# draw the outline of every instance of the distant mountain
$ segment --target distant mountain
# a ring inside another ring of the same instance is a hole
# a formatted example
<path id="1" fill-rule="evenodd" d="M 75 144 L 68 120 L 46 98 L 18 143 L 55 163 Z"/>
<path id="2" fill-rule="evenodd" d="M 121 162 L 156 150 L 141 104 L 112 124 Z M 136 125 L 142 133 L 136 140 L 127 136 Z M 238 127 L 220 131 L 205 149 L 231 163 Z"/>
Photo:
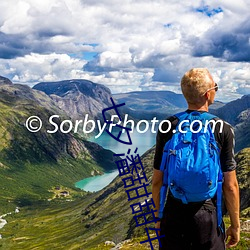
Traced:
<path id="1" fill-rule="evenodd" d="M 228 122 L 232 125 L 234 126 L 235 125 L 239 122 L 238 121 L 237 119 L 241 112 L 250 108 L 250 93 L 249 95 L 245 95 L 241 97 L 242 98 L 230 102 L 213 112 L 221 118 Z"/>
<path id="2" fill-rule="evenodd" d="M 120 94 L 115 94 L 114 96 L 118 102 L 125 102 L 127 107 L 131 109 L 129 114 L 133 117 L 143 119 L 150 119 L 155 116 L 159 119 L 164 119 L 168 116 L 186 109 L 187 105 L 183 95 L 178 94 L 168 91 L 144 91 L 140 92 L 132 92 Z M 226 104 L 216 101 L 209 107 L 209 111 L 214 114 L 226 121 L 230 123 L 235 128 L 236 144 L 235 148 L 236 152 L 246 147 L 250 147 L 250 118 L 249 114 L 250 106 L 250 95 L 246 95 L 241 98 L 230 102 Z"/>
<path id="3" fill-rule="evenodd" d="M 136 91 L 138 92 L 133 92 L 117 94 L 113 95 L 116 100 L 120 103 L 125 102 L 127 107 L 131 109 L 131 113 L 130 114 L 134 117 L 142 116 L 142 118 L 146 118 L 150 119 L 155 116 L 159 119 L 163 119 L 167 116 L 171 114 L 176 113 L 186 108 L 187 106 L 186 102 L 183 95 L 179 94 L 169 91 Z"/>
<path id="4" fill-rule="evenodd" d="M 137 92 L 132 92 L 116 94 L 113 95 L 116 100 L 120 103 L 124 102 L 126 103 L 126 107 L 130 109 L 129 111 L 131 116 L 135 118 L 146 119 L 151 119 L 156 116 L 159 119 L 164 119 L 168 116 L 183 111 L 187 108 L 187 104 L 185 99 L 182 94 L 177 94 L 171 91 L 135 91 Z M 216 110 L 225 104 L 221 102 L 215 101 L 215 103 L 209 107 L 212 110 Z"/>
<path id="5" fill-rule="evenodd" d="M 53 101 L 57 104 L 57 106 L 68 114 L 68 116 L 74 119 L 83 119 L 87 113 L 89 115 L 89 119 L 94 118 L 98 119 L 102 119 L 102 110 L 112 105 L 110 98 L 111 97 L 111 93 L 109 89 L 103 85 L 94 83 L 87 80 L 74 79 L 72 80 L 68 80 L 56 82 L 43 82 L 39 83 L 33 87 L 33 89 L 42 91 L 51 97 Z"/>
<path id="6" fill-rule="evenodd" d="M 64 111 L 67 115 L 73 119 L 83 119 L 86 114 L 88 114 L 90 119 L 103 119 L 101 112 L 104 108 L 111 107 L 111 100 L 110 102 L 111 93 L 108 87 L 85 80 L 68 80 L 57 82 L 45 82 L 37 84 L 33 88 L 44 92 L 51 97 L 58 107 Z M 138 120 L 147 119 L 149 120 L 155 117 L 160 120 L 181 111 L 185 110 L 187 106 L 186 102 L 182 94 L 177 94 L 170 91 L 139 91 L 133 92 L 117 94 L 112 95 L 116 102 L 117 103 L 123 103 L 127 104 L 118 110 L 123 114 L 128 114 L 130 119 Z M 225 104 L 221 102 L 217 101 L 209 107 L 209 111 L 214 114 L 235 126 L 236 138 L 236 152 L 242 148 L 250 146 L 250 140 L 244 136 L 249 133 L 249 120 L 244 120 L 240 114 L 250 108 L 250 95 L 246 95 L 241 98 Z M 109 113 L 111 114 L 115 114 L 114 110 Z"/>
<path id="7" fill-rule="evenodd" d="M 237 152 L 242 149 L 248 147 L 250 147 L 250 114 L 249 116 L 250 110 L 250 95 L 245 95 L 241 97 L 241 98 L 228 103 L 222 107 L 218 109 L 211 112 L 215 114 L 219 117 L 230 123 L 233 127 L 234 126 L 236 142 L 235 149 L 236 153 Z"/>
<path id="8" fill-rule="evenodd" d="M 111 107 L 111 100 L 110 102 L 111 93 L 109 89 L 103 85 L 94 83 L 86 80 L 75 79 L 56 82 L 43 82 L 34 86 L 33 89 L 39 90 L 50 96 L 52 100 L 47 103 L 52 102 L 63 111 L 72 119 L 83 119 L 87 113 L 90 119 L 98 119 L 103 120 L 102 113 L 101 113 L 104 108 Z M 155 117 L 158 119 L 164 119 L 168 116 L 186 109 L 187 105 L 183 95 L 168 91 L 142 91 L 138 92 L 132 92 L 113 95 L 116 103 L 125 103 L 127 104 L 118 110 L 123 114 L 129 114 L 129 119 L 133 119 L 136 121 L 144 119 L 151 119 Z M 247 111 L 250 107 L 250 95 L 246 95 L 241 98 L 225 104 L 217 101 L 209 107 L 210 112 L 214 114 L 235 126 L 236 138 L 236 151 L 241 149 L 250 145 L 250 140 L 244 135 L 249 133 L 249 119 L 244 120 L 243 118 Z M 114 109 L 108 113 L 111 114 L 115 114 Z M 5 79 L 4 82 L 9 81 Z"/>
<path id="9" fill-rule="evenodd" d="M 3 84 L 13 84 L 9 79 L 2 76 L 0 76 L 0 85 Z"/>
<path id="10" fill-rule="evenodd" d="M 216 110 L 223 107 L 223 106 L 226 104 L 220 101 L 213 101 L 215 102 L 211 105 L 209 107 L 210 112 L 213 112 L 211 111 Z"/>
<path id="11" fill-rule="evenodd" d="M 237 152 L 243 148 L 250 147 L 250 108 L 248 108 L 240 113 L 238 116 L 236 121 L 237 123 L 235 126 L 235 131 L 236 143 L 235 148 L 236 152 Z"/>
<path id="12" fill-rule="evenodd" d="M 25 85 L 13 84 L 0 84 L 0 91 L 0 181 L 1 185 L 0 210 L 8 209 L 8 206 L 20 205 L 27 194 L 26 199 L 34 201 L 41 199 L 49 198 L 51 195 L 48 190 L 57 185 L 62 185 L 68 187 L 74 188 L 74 183 L 84 178 L 91 176 L 91 173 L 102 173 L 115 168 L 112 152 L 104 149 L 97 144 L 86 141 L 78 135 L 76 137 L 70 133 L 63 133 L 59 131 L 51 135 L 46 131 L 55 129 L 48 121 L 49 117 L 55 114 L 60 115 L 60 118 L 53 121 L 59 126 L 64 118 L 69 118 L 66 114 L 56 106 L 53 100 L 44 93 L 33 89 Z M 42 129 L 38 132 L 34 133 L 28 131 L 25 125 L 26 121 L 31 116 L 39 116 L 43 123 Z"/>
<path id="13" fill-rule="evenodd" d="M 172 114 L 182 111 L 188 107 L 182 94 L 177 94 L 170 91 L 145 91 L 116 94 L 111 95 L 111 93 L 109 89 L 103 85 L 94 83 L 88 80 L 75 79 L 71 80 L 68 80 L 56 82 L 45 82 L 39 83 L 32 88 L 44 92 L 52 98 L 59 108 L 65 111 L 72 119 L 79 119 L 87 114 L 93 119 L 103 119 L 101 112 L 103 109 L 111 106 L 110 96 L 112 96 L 117 103 L 125 103 L 126 105 L 119 108 L 120 113 L 130 115 L 128 116 L 136 121 L 143 119 L 152 119 L 153 117 L 157 117 L 157 119 L 163 119 Z M 211 107 L 212 111 L 225 105 L 220 102 L 216 102 Z M 111 110 L 108 114 L 115 114 L 115 112 Z"/>

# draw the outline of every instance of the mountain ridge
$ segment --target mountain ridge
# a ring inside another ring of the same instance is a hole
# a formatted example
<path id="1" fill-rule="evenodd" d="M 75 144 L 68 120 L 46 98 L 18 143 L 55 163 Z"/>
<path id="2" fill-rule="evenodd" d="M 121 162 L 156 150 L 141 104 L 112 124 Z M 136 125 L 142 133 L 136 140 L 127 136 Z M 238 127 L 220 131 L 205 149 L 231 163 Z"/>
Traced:
<path id="1" fill-rule="evenodd" d="M 52 103 L 51 107 L 56 106 L 67 114 L 71 119 L 76 120 L 84 117 L 88 114 L 88 119 L 98 119 L 103 122 L 102 110 L 112 106 L 110 99 L 112 95 L 117 103 L 121 103 L 125 102 L 125 106 L 119 108 L 122 114 L 128 114 L 130 119 L 137 121 L 144 119 L 150 120 L 156 117 L 160 120 L 165 119 L 172 114 L 177 113 L 186 109 L 187 105 L 183 95 L 168 91 L 137 91 L 111 95 L 111 91 L 103 85 L 94 83 L 87 80 L 74 79 L 70 80 L 67 80 L 55 82 L 44 82 L 36 84 L 33 88 L 48 94 L 51 100 L 46 99 L 48 103 Z M 235 127 L 236 145 L 236 152 L 243 148 L 250 146 L 250 141 L 245 138 L 243 133 L 250 134 L 249 123 L 249 119 L 243 121 L 242 118 L 250 107 L 250 95 L 245 95 L 240 98 L 225 104 L 217 101 L 209 107 L 209 111 L 228 122 Z M 116 114 L 114 110 L 110 110 L 108 116 Z M 25 93 L 25 87 L 24 84 L 22 92 Z M 44 105 L 41 101 L 40 105 Z"/>
<path id="2" fill-rule="evenodd" d="M 52 100 L 56 103 L 58 107 L 66 112 L 71 118 L 76 119 L 83 117 L 87 114 L 89 115 L 89 118 L 96 119 L 102 119 L 102 110 L 112 105 L 110 98 L 111 96 L 111 92 L 106 86 L 99 84 L 87 80 L 75 79 L 67 80 L 55 82 L 42 82 L 37 84 L 32 88 L 43 92 L 50 96 Z"/>
<path id="3" fill-rule="evenodd" d="M 67 115 L 55 105 L 52 99 L 44 93 L 19 84 L 0 84 L 0 179 L 1 185 L 4 190 L 4 194 L 0 199 L 0 210 L 8 210 L 8 208 L 22 204 L 24 200 L 35 202 L 49 198 L 51 195 L 49 191 L 53 186 L 60 185 L 66 186 L 74 189 L 75 182 L 91 176 L 91 173 L 102 173 L 116 168 L 112 151 L 104 149 L 100 146 L 94 143 L 87 141 L 82 135 L 69 133 L 62 133 L 59 129 L 56 133 L 50 134 L 46 131 L 55 129 L 48 121 L 50 116 L 55 114 L 60 115 L 60 119 L 53 121 L 59 126 L 64 119 L 70 119 Z M 35 133 L 28 131 L 26 127 L 26 120 L 31 116 L 39 116 L 43 123 L 41 130 Z"/>
<path id="4" fill-rule="evenodd" d="M 235 133 L 235 140 L 236 142 L 235 147 L 235 151 L 237 152 L 244 148 L 249 147 L 250 147 L 250 114 L 249 116 L 250 110 L 250 93 L 249 95 L 245 95 L 240 98 L 226 104 L 222 107 L 218 109 L 213 111 L 212 113 L 216 115 L 227 122 L 228 122 L 234 127 Z"/>
<path id="5" fill-rule="evenodd" d="M 1 76 L 0 77 L 0 84 L 13 84 L 8 78 Z"/>
<path id="6" fill-rule="evenodd" d="M 228 122 L 232 125 L 235 126 L 237 122 L 237 118 L 241 112 L 249 108 L 250 108 L 250 94 L 246 95 L 245 95 L 238 99 L 232 101 L 226 104 L 222 107 L 213 112 L 221 118 Z"/>

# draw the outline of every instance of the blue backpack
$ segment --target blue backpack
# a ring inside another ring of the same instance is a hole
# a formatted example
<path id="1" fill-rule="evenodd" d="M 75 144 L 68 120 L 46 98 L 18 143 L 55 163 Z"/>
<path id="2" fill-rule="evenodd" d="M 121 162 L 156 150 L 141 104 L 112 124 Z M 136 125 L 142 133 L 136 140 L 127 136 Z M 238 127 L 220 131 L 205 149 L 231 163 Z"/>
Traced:
<path id="1" fill-rule="evenodd" d="M 160 170 L 163 172 L 163 184 L 160 191 L 160 201 L 159 218 L 163 218 L 163 212 L 168 189 L 169 189 L 175 198 L 179 199 L 185 204 L 192 202 L 200 202 L 214 197 L 217 191 L 217 214 L 218 226 L 221 227 L 222 217 L 221 209 L 222 189 L 222 181 L 223 177 L 220 164 L 220 159 L 219 150 L 214 135 L 210 126 L 207 121 L 217 117 L 206 112 L 202 113 L 195 111 L 190 113 L 184 112 L 175 115 L 179 120 L 179 121 L 171 139 L 165 144 Z"/>

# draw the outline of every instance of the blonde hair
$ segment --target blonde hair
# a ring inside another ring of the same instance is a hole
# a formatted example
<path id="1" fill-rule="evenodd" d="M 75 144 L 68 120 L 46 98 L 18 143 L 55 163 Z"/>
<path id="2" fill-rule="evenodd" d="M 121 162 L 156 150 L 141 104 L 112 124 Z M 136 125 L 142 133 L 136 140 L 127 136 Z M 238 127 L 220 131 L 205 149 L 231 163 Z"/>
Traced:
<path id="1" fill-rule="evenodd" d="M 196 104 L 202 102 L 201 98 L 207 90 L 208 89 L 212 87 L 213 81 L 212 77 L 209 71 L 205 68 L 193 68 L 184 74 L 181 81 L 181 86 L 182 92 L 184 96 L 188 103 L 192 104 Z"/>

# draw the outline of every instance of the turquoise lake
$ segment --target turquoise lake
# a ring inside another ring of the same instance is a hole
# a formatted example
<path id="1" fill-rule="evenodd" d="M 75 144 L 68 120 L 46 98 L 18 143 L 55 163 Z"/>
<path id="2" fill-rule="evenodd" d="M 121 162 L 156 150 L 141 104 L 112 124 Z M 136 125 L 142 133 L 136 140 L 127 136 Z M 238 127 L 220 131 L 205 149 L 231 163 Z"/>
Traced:
<path id="1" fill-rule="evenodd" d="M 130 134 L 132 142 L 132 145 L 128 145 L 118 142 L 105 132 L 98 138 L 91 137 L 89 140 L 98 144 L 107 149 L 111 150 L 115 153 L 120 154 L 124 153 L 125 155 L 130 148 L 131 150 L 131 155 L 135 150 L 137 146 L 138 152 L 140 156 L 154 145 L 155 145 L 156 133 L 152 133 L 149 129 L 147 132 L 141 134 L 135 130 Z M 86 191 L 94 192 L 100 190 L 109 184 L 118 174 L 118 170 L 112 172 L 103 174 L 103 175 L 86 178 L 77 182 L 75 186 Z M 122 133 L 121 140 L 127 141 L 127 137 L 126 133 Z"/>
<path id="2" fill-rule="evenodd" d="M 109 184 L 118 174 L 118 170 L 108 173 L 104 173 L 103 175 L 99 176 L 95 176 L 87 178 L 84 179 L 76 183 L 75 186 L 78 188 L 83 189 L 83 190 L 92 192 L 100 190 Z"/>

